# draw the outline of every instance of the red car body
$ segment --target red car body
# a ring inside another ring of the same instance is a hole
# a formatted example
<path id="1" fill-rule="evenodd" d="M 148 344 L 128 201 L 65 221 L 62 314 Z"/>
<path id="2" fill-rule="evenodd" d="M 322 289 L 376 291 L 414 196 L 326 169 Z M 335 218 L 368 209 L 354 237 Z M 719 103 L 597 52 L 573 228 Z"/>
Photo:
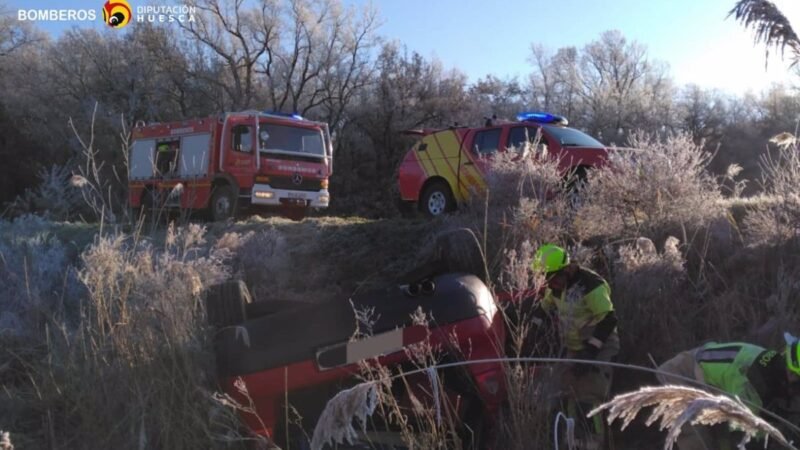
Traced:
<path id="1" fill-rule="evenodd" d="M 496 123 L 488 123 L 483 127 L 412 131 L 421 138 L 406 154 L 399 167 L 398 180 L 401 201 L 409 203 L 417 203 L 423 212 L 435 216 L 454 209 L 469 198 L 472 190 L 484 190 L 486 186 L 485 176 L 490 167 L 490 161 L 493 154 L 527 143 L 533 143 L 540 136 L 536 157 L 556 158 L 560 168 L 565 175 L 573 171 L 577 173 L 604 164 L 609 153 L 604 145 L 579 130 L 565 126 L 566 120 L 557 116 L 542 114 L 549 117 L 546 121 L 539 120 L 503 121 Z"/>
<path id="2" fill-rule="evenodd" d="M 414 369 L 409 353 L 415 345 L 424 344 L 434 349 L 448 362 L 487 360 L 501 358 L 504 352 L 505 327 L 502 312 L 498 310 L 491 293 L 481 280 L 472 275 L 452 273 L 431 277 L 428 281 L 431 288 L 414 294 L 406 284 L 361 294 L 348 299 L 311 305 L 260 317 L 250 318 L 237 326 L 220 329 L 215 336 L 218 376 L 223 390 L 244 405 L 253 405 L 253 412 L 241 412 L 242 419 L 253 432 L 266 437 L 282 447 L 295 438 L 285 422 L 287 403 L 297 408 L 308 423 L 303 424 L 306 431 L 312 429 L 327 401 L 341 390 L 356 383 L 364 362 L 379 363 L 390 368 Z M 460 376 L 443 375 L 444 396 L 464 416 L 471 410 L 471 415 L 485 421 L 492 421 L 505 397 L 504 371 L 501 362 L 484 362 L 455 367 Z M 397 383 L 399 404 L 411 404 L 410 396 L 432 403 L 430 379 L 424 372 Z M 358 326 L 353 308 L 373 308 L 376 318 L 371 335 L 352 338 Z M 410 316 L 420 309 L 431 319 L 428 325 L 415 324 Z"/>

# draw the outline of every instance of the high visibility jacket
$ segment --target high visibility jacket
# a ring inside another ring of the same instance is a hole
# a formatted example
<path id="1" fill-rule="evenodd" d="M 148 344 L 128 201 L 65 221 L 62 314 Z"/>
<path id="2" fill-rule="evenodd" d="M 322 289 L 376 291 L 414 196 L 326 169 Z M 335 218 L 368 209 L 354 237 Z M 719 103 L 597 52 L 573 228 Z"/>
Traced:
<path id="1" fill-rule="evenodd" d="M 558 295 L 547 287 L 541 305 L 546 311 L 556 310 L 567 348 L 572 351 L 580 351 L 584 346 L 584 341 L 591 337 L 595 327 L 608 313 L 614 310 L 610 295 L 610 288 L 608 284 L 598 273 L 580 266 L 574 279 L 567 288 Z"/>
<path id="2" fill-rule="evenodd" d="M 756 406 L 763 407 L 766 400 L 782 389 L 784 365 L 783 358 L 775 350 L 768 350 L 756 345 L 744 343 L 716 343 L 712 342 L 701 347 L 695 353 L 695 359 L 702 372 L 703 381 Z"/>

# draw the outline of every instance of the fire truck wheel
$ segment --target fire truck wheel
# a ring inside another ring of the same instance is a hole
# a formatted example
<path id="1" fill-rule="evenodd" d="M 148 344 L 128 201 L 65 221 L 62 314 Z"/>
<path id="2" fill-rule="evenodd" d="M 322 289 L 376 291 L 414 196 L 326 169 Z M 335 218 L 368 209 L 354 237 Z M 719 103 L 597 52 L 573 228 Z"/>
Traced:
<path id="1" fill-rule="evenodd" d="M 424 214 L 430 217 L 435 217 L 440 216 L 447 212 L 453 211 L 456 205 L 451 191 L 448 185 L 442 181 L 436 181 L 428 186 L 424 191 L 420 199 L 419 207 Z"/>
<path id="2" fill-rule="evenodd" d="M 307 209 L 304 207 L 286 207 L 282 209 L 282 215 L 287 218 L 293 221 L 297 221 L 297 222 L 301 221 L 306 217 L 307 213 Z"/>
<path id="3" fill-rule="evenodd" d="M 245 283 L 239 279 L 235 281 L 228 281 L 211 286 L 207 292 L 205 301 L 206 307 L 207 320 L 210 325 L 218 329 L 243 323 L 247 318 L 247 306 L 252 302 L 252 298 Z"/>
<path id="4" fill-rule="evenodd" d="M 212 194 L 209 207 L 210 207 L 211 218 L 215 221 L 223 221 L 235 216 L 237 208 L 237 200 L 235 190 L 229 186 L 219 186 L 214 189 Z"/>

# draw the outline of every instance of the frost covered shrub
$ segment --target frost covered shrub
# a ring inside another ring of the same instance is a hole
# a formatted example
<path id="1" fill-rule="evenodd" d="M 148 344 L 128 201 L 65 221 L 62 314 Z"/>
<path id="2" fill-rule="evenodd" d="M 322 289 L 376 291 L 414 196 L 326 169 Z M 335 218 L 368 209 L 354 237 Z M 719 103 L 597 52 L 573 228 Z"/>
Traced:
<path id="1" fill-rule="evenodd" d="M 696 228 L 707 224 L 724 213 L 720 205 L 721 194 L 718 182 L 706 171 L 711 155 L 703 150 L 702 145 L 694 143 L 688 134 L 671 134 L 664 138 L 637 133 L 630 140 L 628 149 L 611 149 L 606 167 L 588 171 L 588 185 L 585 190 L 583 205 L 578 212 L 575 226 L 581 240 L 597 236 L 613 238 L 647 236 L 654 237 L 681 227 Z"/>
<path id="2" fill-rule="evenodd" d="M 44 318 L 52 314 L 64 291 L 75 287 L 75 274 L 70 264 L 67 248 L 52 232 L 52 224 L 39 216 L 25 215 L 10 221 L 0 221 L 0 335 L 29 336 L 38 332 Z"/>
<path id="3" fill-rule="evenodd" d="M 489 162 L 490 166 L 486 176 L 487 189 L 485 194 L 473 196 L 467 217 L 472 227 L 487 244 L 486 252 L 490 270 L 496 275 L 505 258 L 505 252 L 509 249 L 519 249 L 523 242 L 530 240 L 540 242 L 559 242 L 569 235 L 571 229 L 572 215 L 569 204 L 569 198 L 564 191 L 564 177 L 558 168 L 557 161 L 550 159 L 535 159 L 533 153 L 511 151 L 497 153 Z"/>
<path id="4" fill-rule="evenodd" d="M 101 334 L 109 332 L 119 323 L 130 324 L 139 320 L 151 320 L 153 313 L 164 314 L 160 318 L 172 320 L 175 326 L 170 328 L 169 332 L 192 333 L 197 327 L 191 319 L 199 307 L 199 297 L 205 287 L 224 280 L 227 276 L 227 269 L 224 264 L 229 255 L 224 249 L 206 250 L 204 234 L 205 228 L 192 223 L 189 227 L 177 229 L 172 225 L 167 231 L 164 248 L 156 250 L 149 242 L 135 242 L 127 235 L 101 236 L 81 256 L 83 266 L 78 275 L 88 290 L 88 317 Z"/>
<path id="5" fill-rule="evenodd" d="M 788 145 L 783 146 L 774 157 L 768 154 L 762 157 L 761 163 L 762 175 L 762 185 L 771 201 L 759 202 L 752 207 L 750 212 L 745 219 L 745 227 L 748 237 L 754 242 L 772 242 L 777 243 L 800 236 L 800 169 L 800 154 L 795 139 Z"/>
<path id="6" fill-rule="evenodd" d="M 699 328 L 698 315 L 688 311 L 699 311 L 700 301 L 695 295 L 688 279 L 685 259 L 679 248 L 679 241 L 673 237 L 668 237 L 660 253 L 651 239 L 638 238 L 633 243 L 621 246 L 618 250 L 618 256 L 614 262 L 611 279 L 612 297 L 619 318 L 621 343 L 627 357 L 638 363 L 648 362 L 647 354 L 651 354 L 658 361 L 663 361 L 677 352 L 690 347 L 696 342 L 692 331 Z"/>
<path id="7" fill-rule="evenodd" d="M 39 183 L 35 188 L 28 189 L 10 205 L 9 210 L 12 216 L 28 214 L 35 214 L 48 219 L 61 221 L 78 219 L 82 213 L 86 212 L 85 206 L 81 189 L 72 183 L 73 175 L 66 166 L 53 165 L 49 168 L 43 168 L 38 171 Z"/>
<path id="8" fill-rule="evenodd" d="M 86 442 L 86 448 L 207 448 L 221 433 L 235 429 L 230 414 L 222 411 L 209 392 L 213 387 L 213 360 L 207 335 L 201 297 L 205 288 L 229 277 L 226 261 L 231 254 L 225 249 L 209 247 L 205 241 L 205 229 L 196 224 L 183 228 L 168 228 L 163 246 L 125 234 L 101 235 L 80 255 L 79 278 L 86 290 L 82 303 L 80 324 L 74 329 L 65 327 L 50 339 L 47 356 L 36 370 L 36 382 L 43 398 L 38 404 L 43 409 L 61 411 L 48 425 L 62 442 Z M 220 430 L 220 423 L 231 425 L 230 430 Z"/>
<path id="9" fill-rule="evenodd" d="M 277 297 L 286 300 L 285 295 L 290 295 L 294 286 L 291 279 L 294 272 L 298 270 L 292 259 L 296 256 L 296 252 L 289 252 L 285 236 L 272 227 L 263 230 L 240 233 L 233 232 L 224 234 L 215 244 L 215 248 L 226 248 L 230 250 L 232 257 L 232 265 L 235 270 L 247 284 L 256 299 L 263 299 Z"/>

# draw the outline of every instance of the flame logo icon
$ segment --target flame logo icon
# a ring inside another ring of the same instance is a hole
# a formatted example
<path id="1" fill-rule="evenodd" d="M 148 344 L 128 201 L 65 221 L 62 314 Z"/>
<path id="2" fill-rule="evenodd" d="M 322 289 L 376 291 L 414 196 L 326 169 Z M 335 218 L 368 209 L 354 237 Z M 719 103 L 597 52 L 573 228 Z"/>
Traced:
<path id="1" fill-rule="evenodd" d="M 129 3 L 125 0 L 107 0 L 103 7 L 103 21 L 109 26 L 113 28 L 121 28 L 128 24 L 132 17 L 132 12 Z"/>

